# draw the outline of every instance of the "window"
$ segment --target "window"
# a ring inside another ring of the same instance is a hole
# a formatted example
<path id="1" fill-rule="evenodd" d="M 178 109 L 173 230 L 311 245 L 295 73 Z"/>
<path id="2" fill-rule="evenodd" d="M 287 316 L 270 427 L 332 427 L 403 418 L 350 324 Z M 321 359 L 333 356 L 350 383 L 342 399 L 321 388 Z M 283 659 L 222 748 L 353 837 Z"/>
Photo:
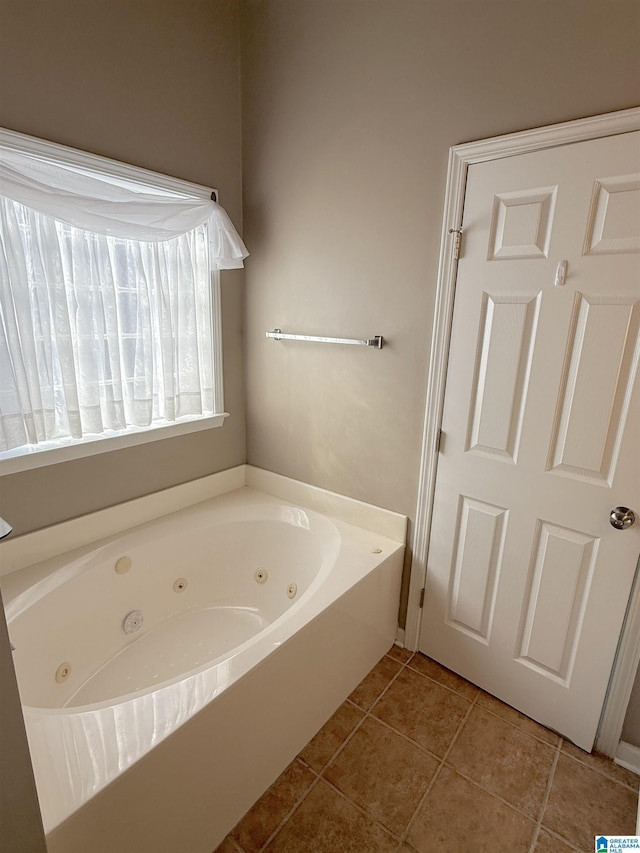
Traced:
<path id="1" fill-rule="evenodd" d="M 12 470 L 90 453 L 187 430 L 221 424 L 225 415 L 222 394 L 219 269 L 241 266 L 247 252 L 224 210 L 212 201 L 211 190 L 6 131 L 0 131 L 0 459 Z"/>

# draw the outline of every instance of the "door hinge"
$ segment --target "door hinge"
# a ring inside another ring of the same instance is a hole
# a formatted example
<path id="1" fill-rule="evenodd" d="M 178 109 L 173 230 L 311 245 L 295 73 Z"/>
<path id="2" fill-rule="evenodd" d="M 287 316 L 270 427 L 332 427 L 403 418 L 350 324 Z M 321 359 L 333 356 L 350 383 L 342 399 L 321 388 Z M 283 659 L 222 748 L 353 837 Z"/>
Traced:
<path id="1" fill-rule="evenodd" d="M 454 259 L 459 260 L 461 256 L 461 245 L 462 229 L 458 229 L 450 228 L 448 234 L 455 234 L 454 241 L 453 249 L 454 255 Z"/>
<path id="2" fill-rule="evenodd" d="M 425 595 L 425 588 L 422 588 L 420 592 L 419 607 L 419 608 L 423 608 Z"/>
<path id="3" fill-rule="evenodd" d="M 442 429 L 440 427 L 437 431 L 435 446 L 435 453 L 439 453 L 441 448 L 441 444 L 443 433 Z"/>

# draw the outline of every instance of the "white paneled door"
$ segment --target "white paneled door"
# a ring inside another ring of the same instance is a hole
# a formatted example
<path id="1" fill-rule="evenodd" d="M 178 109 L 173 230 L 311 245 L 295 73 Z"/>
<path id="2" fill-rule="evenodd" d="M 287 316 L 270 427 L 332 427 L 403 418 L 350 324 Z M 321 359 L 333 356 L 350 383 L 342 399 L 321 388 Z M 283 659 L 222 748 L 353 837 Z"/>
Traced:
<path id="1" fill-rule="evenodd" d="M 474 164 L 468 170 L 464 208 L 462 254 L 459 261 L 420 643 L 420 650 L 587 750 L 592 748 L 640 551 L 640 179 L 640 131 Z M 616 506 L 632 509 L 639 517 L 633 525 L 617 530 L 609 517 Z"/>

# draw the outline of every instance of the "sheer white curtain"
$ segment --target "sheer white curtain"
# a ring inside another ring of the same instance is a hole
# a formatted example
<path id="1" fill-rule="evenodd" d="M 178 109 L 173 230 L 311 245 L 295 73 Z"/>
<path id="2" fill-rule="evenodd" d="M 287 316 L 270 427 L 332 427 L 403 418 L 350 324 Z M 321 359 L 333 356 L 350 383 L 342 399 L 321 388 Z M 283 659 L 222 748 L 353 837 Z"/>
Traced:
<path id="1" fill-rule="evenodd" d="M 181 235 L 205 222 L 209 223 L 212 267 L 216 269 L 241 268 L 248 253 L 225 210 L 210 198 L 188 198 L 118 177 L 78 171 L 77 167 L 41 160 L 15 150 L 3 148 L 0 133 L 0 194 L 24 205 L 75 227 L 106 235 L 145 241 L 162 241 Z"/>
<path id="2" fill-rule="evenodd" d="M 43 442 L 169 422 L 183 417 L 213 414 L 213 366 L 210 299 L 212 270 L 241 266 L 247 252 L 224 210 L 207 199 L 184 200 L 143 192 L 37 161 L 31 163 L 10 151 L 0 171 L 0 451 Z"/>

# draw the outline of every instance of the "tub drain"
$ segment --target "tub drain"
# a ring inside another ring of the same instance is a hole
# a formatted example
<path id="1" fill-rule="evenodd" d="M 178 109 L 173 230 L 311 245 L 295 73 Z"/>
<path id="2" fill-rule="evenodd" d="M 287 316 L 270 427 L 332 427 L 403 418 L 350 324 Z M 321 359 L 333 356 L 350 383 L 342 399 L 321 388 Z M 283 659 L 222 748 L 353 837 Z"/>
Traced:
<path id="1" fill-rule="evenodd" d="M 125 618 L 123 625 L 123 629 L 127 634 L 131 634 L 139 630 L 142 626 L 144 621 L 142 612 L 138 610 L 129 613 Z"/>

